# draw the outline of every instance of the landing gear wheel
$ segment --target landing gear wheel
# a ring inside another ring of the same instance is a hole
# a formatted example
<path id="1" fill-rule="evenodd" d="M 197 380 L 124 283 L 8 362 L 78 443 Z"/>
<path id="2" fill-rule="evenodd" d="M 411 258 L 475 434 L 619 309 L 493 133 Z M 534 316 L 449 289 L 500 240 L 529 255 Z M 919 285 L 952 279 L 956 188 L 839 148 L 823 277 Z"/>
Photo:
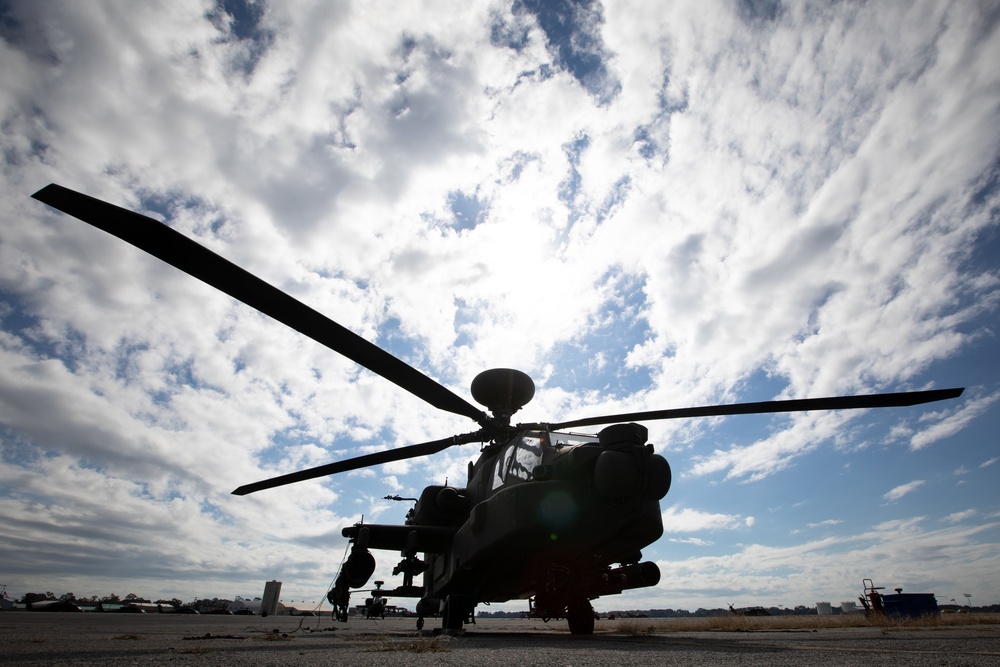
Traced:
<path id="1" fill-rule="evenodd" d="M 594 631 L 595 621 L 593 610 L 589 600 L 583 599 L 569 603 L 567 614 L 567 620 L 571 634 L 576 635 L 592 635 Z"/>
<path id="2" fill-rule="evenodd" d="M 472 602 L 471 596 L 463 595 L 449 595 L 446 600 L 443 613 L 443 628 L 446 633 L 453 634 L 459 633 L 463 630 L 463 626 L 474 606 Z"/>
<path id="3" fill-rule="evenodd" d="M 424 626 L 424 619 L 423 617 L 419 617 L 416 623 L 416 627 L 418 631 L 422 630 Z"/>

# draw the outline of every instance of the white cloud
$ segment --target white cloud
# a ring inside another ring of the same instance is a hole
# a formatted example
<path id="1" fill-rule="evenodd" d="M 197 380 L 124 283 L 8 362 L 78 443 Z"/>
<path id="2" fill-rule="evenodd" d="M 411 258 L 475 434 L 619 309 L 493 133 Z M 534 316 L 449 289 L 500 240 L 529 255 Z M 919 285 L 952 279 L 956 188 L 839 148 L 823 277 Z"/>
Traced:
<path id="1" fill-rule="evenodd" d="M 836 437 L 846 418 L 843 414 L 832 413 L 820 416 L 806 415 L 797 415 L 790 418 L 791 427 L 777 431 L 769 437 L 745 446 L 736 446 L 724 451 L 718 449 L 709 455 L 694 456 L 695 463 L 688 474 L 698 477 L 728 470 L 726 477 L 730 479 L 745 477 L 750 481 L 756 481 L 788 467 L 796 457 L 801 456 L 813 450 L 822 443 Z"/>
<path id="2" fill-rule="evenodd" d="M 959 523 L 975 517 L 980 513 L 975 509 L 970 509 L 952 513 L 942 518 L 942 521 L 950 523 Z"/>
<path id="3" fill-rule="evenodd" d="M 884 499 L 891 502 L 898 500 L 904 496 L 914 491 L 918 488 L 926 483 L 926 480 L 915 480 L 895 487 L 883 495 Z"/>
<path id="4" fill-rule="evenodd" d="M 966 400 L 958 410 L 946 412 L 937 423 L 923 429 L 911 437 L 910 442 L 911 449 L 918 450 L 928 446 L 939 440 L 949 437 L 963 430 L 968 424 L 988 410 L 990 406 L 1000 399 L 1000 391 L 987 396 Z M 928 421 L 933 421 L 936 415 L 928 415 L 924 418 Z"/>
<path id="5" fill-rule="evenodd" d="M 470 431 L 469 420 L 438 412 L 351 362 L 118 241 L 28 199 L 50 180 L 159 218 L 465 395 L 470 381 L 483 367 L 518 366 L 535 376 L 538 396 L 516 418 L 531 421 L 700 404 L 939 386 L 938 374 L 975 386 L 961 403 L 885 416 L 809 413 L 740 429 L 736 419 L 649 423 L 658 451 L 673 451 L 677 484 L 709 476 L 712 493 L 763 480 L 833 446 L 847 461 L 903 439 L 914 461 L 941 470 L 933 443 L 970 439 L 961 470 L 997 461 L 972 433 L 997 411 L 995 378 L 968 380 L 995 328 L 1000 281 L 987 242 L 995 226 L 999 46 L 989 20 L 960 2 L 788 7 L 776 18 L 749 22 L 729 3 L 615 3 L 580 14 L 579 52 L 602 58 L 587 77 L 571 66 L 531 12 L 512 13 L 509 4 L 402 5 L 383 12 L 364 4 L 270 3 L 257 25 L 206 19 L 205 2 L 189 0 L 162 5 L 68 5 L 56 13 L 28 0 L 7 3 L 0 39 L 0 145 L 4 156 L 0 209 L 5 223 L 0 252 L 0 471 L 8 488 L 0 533 L 17 535 L 17 558 L 64 549 L 67 538 L 44 522 L 76 533 L 121 520 L 115 539 L 163 548 L 164 535 L 184 534 L 212 567 L 204 579 L 221 588 L 286 566 L 308 591 L 328 583 L 310 564 L 343 545 L 338 529 L 365 514 L 396 522 L 406 510 L 379 501 L 388 492 L 415 496 L 428 483 L 462 484 L 476 445 L 239 499 L 227 495 L 235 485 L 308 466 Z M 759 529 L 765 506 L 744 499 L 738 513 L 713 513 L 693 495 L 662 513 L 668 533 Z M 707 572 L 748 558 L 750 549 L 726 557 L 724 540 L 680 539 L 716 555 L 697 583 L 714 586 Z M 866 489 L 871 506 L 913 491 L 915 482 L 889 491 Z M 479 210 L 474 222 L 456 215 L 458 193 Z M 956 498 L 939 510 L 946 517 L 966 511 Z M 129 513 L 149 519 L 131 539 Z M 113 505 L 105 517 L 83 488 Z M 112 562 L 91 542 L 94 564 Z M 780 574 L 753 581 L 777 587 Z"/>
<path id="6" fill-rule="evenodd" d="M 814 604 L 818 600 L 850 600 L 861 593 L 861 577 L 871 577 L 878 585 L 901 586 L 912 592 L 936 592 L 940 600 L 950 591 L 958 592 L 971 581 L 992 582 L 989 572 L 994 565 L 996 544 L 983 537 L 993 524 L 975 526 L 957 525 L 939 529 L 925 529 L 920 517 L 885 522 L 869 529 L 782 546 L 751 544 L 742 546 L 723 556 L 714 555 L 698 556 L 676 561 L 660 560 L 662 594 L 675 608 L 722 607 L 735 600 L 763 601 L 768 605 Z M 943 562 L 962 562 L 962 572 L 954 576 L 942 572 Z M 988 584 L 989 592 L 983 590 L 983 597 L 996 596 L 995 587 Z M 863 571 L 858 571 L 858 563 L 864 564 Z"/>
<path id="7" fill-rule="evenodd" d="M 670 533 L 683 533 L 724 529 L 728 530 L 737 529 L 743 526 L 752 526 L 755 518 L 717 513 L 712 513 L 674 505 L 663 511 L 662 516 L 664 531 Z"/>
<path id="8" fill-rule="evenodd" d="M 687 538 L 669 538 L 670 542 L 681 544 L 690 544 L 696 546 L 710 546 L 712 542 L 701 538 L 693 537 Z"/>

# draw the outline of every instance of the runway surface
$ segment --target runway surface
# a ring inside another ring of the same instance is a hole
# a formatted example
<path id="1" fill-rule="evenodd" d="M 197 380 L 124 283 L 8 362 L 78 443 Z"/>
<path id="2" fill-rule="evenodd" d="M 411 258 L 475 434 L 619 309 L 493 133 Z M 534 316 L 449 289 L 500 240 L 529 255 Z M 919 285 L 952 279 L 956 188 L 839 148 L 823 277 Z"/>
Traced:
<path id="1" fill-rule="evenodd" d="M 593 637 L 570 636 L 563 621 L 480 619 L 459 637 L 435 636 L 426 630 L 440 623 L 429 618 L 424 633 L 416 633 L 414 618 L 367 621 L 356 617 L 343 624 L 313 617 L 192 616 L 80 613 L 0 612 L 0 662 L 14 665 L 216 665 L 265 667 L 271 665 L 454 665 L 482 667 L 597 665 L 624 667 L 658 664 L 711 665 L 990 665 L 1000 664 L 1000 625 L 976 625 L 922 628 L 845 628 L 739 632 L 658 630 L 654 632 L 600 620 Z"/>

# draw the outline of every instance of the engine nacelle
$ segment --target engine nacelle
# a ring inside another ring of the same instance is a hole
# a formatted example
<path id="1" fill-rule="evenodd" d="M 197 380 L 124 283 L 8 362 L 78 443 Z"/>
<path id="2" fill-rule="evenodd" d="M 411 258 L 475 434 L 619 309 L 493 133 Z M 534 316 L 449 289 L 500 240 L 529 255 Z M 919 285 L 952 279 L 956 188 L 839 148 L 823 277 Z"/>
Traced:
<path id="1" fill-rule="evenodd" d="M 638 496 L 650 500 L 658 500 L 664 497 L 670 488 L 672 475 L 669 464 L 662 456 L 650 453 L 646 447 L 637 447 L 633 446 L 621 449 L 611 449 L 601 452 L 594 465 L 594 481 L 597 491 L 603 496 L 615 499 L 629 498 Z"/>

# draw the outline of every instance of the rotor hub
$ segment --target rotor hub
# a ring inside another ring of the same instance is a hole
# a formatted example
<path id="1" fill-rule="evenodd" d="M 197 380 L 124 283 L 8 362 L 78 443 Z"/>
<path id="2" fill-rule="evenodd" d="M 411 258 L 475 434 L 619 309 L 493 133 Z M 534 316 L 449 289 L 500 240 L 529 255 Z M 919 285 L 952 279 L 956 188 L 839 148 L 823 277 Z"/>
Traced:
<path id="1" fill-rule="evenodd" d="M 508 417 L 516 412 L 530 401 L 534 394 L 534 383 L 528 375 L 520 371 L 512 369 L 491 369 L 482 372 L 475 377 L 471 384 L 471 394 L 476 401 L 487 408 L 498 418 Z"/>

